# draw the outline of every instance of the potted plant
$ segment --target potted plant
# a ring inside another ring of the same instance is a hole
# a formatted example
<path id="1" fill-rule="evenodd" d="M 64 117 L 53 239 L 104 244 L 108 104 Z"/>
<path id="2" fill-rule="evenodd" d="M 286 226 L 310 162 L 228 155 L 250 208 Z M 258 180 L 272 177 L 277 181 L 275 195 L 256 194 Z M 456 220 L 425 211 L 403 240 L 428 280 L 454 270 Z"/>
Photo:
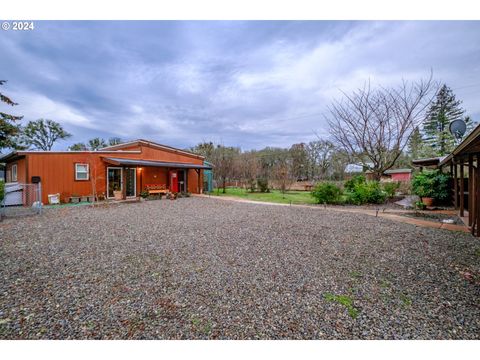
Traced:
<path id="1" fill-rule="evenodd" d="M 449 177 L 447 174 L 443 174 L 440 170 L 427 170 L 416 174 L 412 181 L 412 187 L 414 194 L 418 195 L 421 199 L 423 204 L 427 206 L 432 206 L 435 200 L 443 201 L 447 199 L 449 195 L 448 185 Z"/>
<path id="2" fill-rule="evenodd" d="M 89 201 L 88 196 L 81 196 L 81 202 L 88 202 Z"/>
<path id="3" fill-rule="evenodd" d="M 426 208 L 426 204 L 425 204 L 421 201 L 416 201 L 415 203 L 415 207 L 420 210 L 424 210 Z"/>
<path id="4" fill-rule="evenodd" d="M 89 195 L 87 196 L 88 202 L 95 202 L 95 196 L 93 195 Z"/>
<path id="5" fill-rule="evenodd" d="M 120 189 L 120 187 L 116 186 L 115 185 L 113 192 L 115 201 L 116 200 L 122 200 L 123 198 L 123 193 Z"/>
<path id="6" fill-rule="evenodd" d="M 140 192 L 140 199 L 141 201 L 145 201 L 148 198 L 149 194 L 147 190 L 144 190 Z"/>
<path id="7" fill-rule="evenodd" d="M 73 203 L 79 203 L 80 201 L 80 196 L 77 194 L 71 194 L 70 198 L 70 202 Z"/>

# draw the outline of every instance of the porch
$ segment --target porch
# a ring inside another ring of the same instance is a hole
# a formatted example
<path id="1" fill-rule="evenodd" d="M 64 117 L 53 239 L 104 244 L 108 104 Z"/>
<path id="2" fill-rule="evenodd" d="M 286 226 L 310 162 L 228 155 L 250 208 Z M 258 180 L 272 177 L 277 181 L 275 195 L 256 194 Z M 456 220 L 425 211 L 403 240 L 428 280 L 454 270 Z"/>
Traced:
<path id="1" fill-rule="evenodd" d="M 203 170 L 211 169 L 211 166 L 200 164 L 167 162 L 137 159 L 115 158 L 110 158 L 104 157 L 102 160 L 106 163 L 106 197 L 110 199 L 115 198 L 114 191 L 121 191 L 122 199 L 129 199 L 138 197 L 140 193 L 148 188 L 157 187 L 164 189 L 169 192 L 176 193 L 181 192 L 202 193 L 203 187 Z"/>

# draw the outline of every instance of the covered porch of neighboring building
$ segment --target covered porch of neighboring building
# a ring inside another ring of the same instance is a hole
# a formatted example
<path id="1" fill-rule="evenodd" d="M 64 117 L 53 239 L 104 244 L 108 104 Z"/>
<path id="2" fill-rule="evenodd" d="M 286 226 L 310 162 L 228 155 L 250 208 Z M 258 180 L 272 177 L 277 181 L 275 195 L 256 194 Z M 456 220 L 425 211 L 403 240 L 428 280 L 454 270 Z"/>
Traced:
<path id="1" fill-rule="evenodd" d="M 480 137 L 480 126 L 477 126 L 448 156 L 438 158 L 414 160 L 413 164 L 421 168 L 426 167 L 432 167 L 442 169 L 449 171 L 452 177 L 452 202 L 459 215 L 469 227 L 473 235 L 480 236 Z"/>
<path id="2" fill-rule="evenodd" d="M 211 166 L 202 164 L 165 162 L 159 161 L 124 158 L 103 157 L 102 159 L 106 166 L 106 198 L 115 198 L 114 192 L 122 191 L 122 199 L 134 198 L 138 197 L 142 191 L 153 188 L 160 188 L 173 193 L 181 192 L 202 193 L 203 187 L 203 170 L 211 169 Z"/>

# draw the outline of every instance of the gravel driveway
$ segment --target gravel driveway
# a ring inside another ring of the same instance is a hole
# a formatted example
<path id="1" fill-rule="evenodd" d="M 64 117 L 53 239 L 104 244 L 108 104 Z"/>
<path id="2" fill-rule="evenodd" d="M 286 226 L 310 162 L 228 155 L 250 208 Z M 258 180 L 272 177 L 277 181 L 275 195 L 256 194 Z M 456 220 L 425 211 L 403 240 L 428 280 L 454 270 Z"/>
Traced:
<path id="1" fill-rule="evenodd" d="M 131 338 L 216 338 L 257 339 L 299 338 L 342 339 L 362 338 L 415 339 L 480 338 L 480 240 L 463 233 L 424 228 L 359 214 L 334 212 L 330 210 L 248 204 L 204 198 L 187 198 L 174 201 L 154 201 L 97 208 L 83 207 L 46 210 L 42 216 L 4 220 L 0 225 L 0 338 L 78 338 L 126 339 Z"/>

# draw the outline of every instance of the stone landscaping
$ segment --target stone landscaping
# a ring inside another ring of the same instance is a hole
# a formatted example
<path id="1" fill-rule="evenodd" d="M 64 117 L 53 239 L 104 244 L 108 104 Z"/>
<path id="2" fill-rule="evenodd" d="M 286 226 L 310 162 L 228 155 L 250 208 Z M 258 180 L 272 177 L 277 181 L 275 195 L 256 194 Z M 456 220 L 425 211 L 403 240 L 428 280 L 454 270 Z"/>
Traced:
<path id="1" fill-rule="evenodd" d="M 45 209 L 42 215 L 17 219 L 9 218 L 0 223 L 0 338 L 5 339 L 380 339 L 480 339 L 480 243 L 467 232 L 454 232 L 393 221 L 388 218 L 331 209 L 255 204 L 194 197 L 168 201 L 153 201 L 107 205 L 94 208 L 88 206 Z"/>

